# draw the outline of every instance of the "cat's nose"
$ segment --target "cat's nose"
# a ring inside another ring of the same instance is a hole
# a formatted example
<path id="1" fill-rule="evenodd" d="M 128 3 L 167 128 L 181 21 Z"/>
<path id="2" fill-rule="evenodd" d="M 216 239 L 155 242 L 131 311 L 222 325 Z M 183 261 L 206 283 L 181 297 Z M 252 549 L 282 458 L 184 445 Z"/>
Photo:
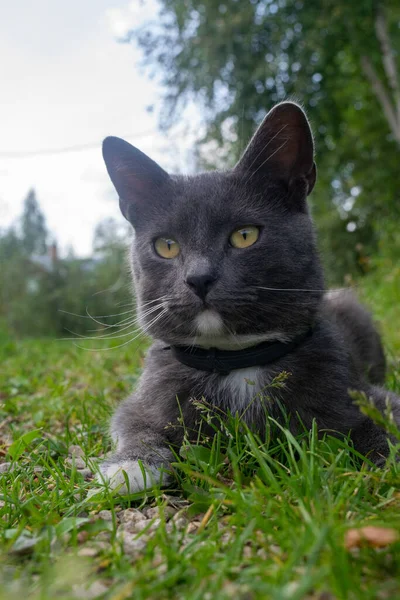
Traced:
<path id="1" fill-rule="evenodd" d="M 217 277 L 211 273 L 204 273 L 202 274 L 196 274 L 188 275 L 186 279 L 186 284 L 204 301 L 210 289 L 214 283 L 216 281 Z"/>

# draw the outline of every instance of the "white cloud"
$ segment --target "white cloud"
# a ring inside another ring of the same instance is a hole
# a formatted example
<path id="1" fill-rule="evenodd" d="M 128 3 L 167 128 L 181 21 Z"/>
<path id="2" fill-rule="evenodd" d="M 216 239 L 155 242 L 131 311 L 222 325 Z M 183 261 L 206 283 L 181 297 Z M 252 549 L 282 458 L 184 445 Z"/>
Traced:
<path id="1" fill-rule="evenodd" d="M 115 8 L 111 8 L 106 11 L 106 17 L 108 21 L 110 29 L 116 37 L 124 37 L 131 30 L 136 27 L 141 23 L 144 23 L 152 19 L 157 16 L 159 5 L 156 0 L 147 1 L 143 0 L 133 0 L 126 6 Z"/>

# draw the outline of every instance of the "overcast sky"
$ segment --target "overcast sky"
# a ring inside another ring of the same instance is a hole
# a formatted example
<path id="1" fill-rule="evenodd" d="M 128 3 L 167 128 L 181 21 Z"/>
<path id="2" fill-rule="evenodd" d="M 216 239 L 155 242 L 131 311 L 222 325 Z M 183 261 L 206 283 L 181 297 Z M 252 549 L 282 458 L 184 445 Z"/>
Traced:
<path id="1" fill-rule="evenodd" d="M 100 143 L 107 134 L 124 137 L 157 160 L 164 168 L 178 170 L 184 168 L 189 140 L 181 141 L 175 135 L 172 143 L 157 130 L 157 114 L 150 114 L 145 108 L 152 103 L 157 108 L 160 104 L 156 86 L 139 68 L 140 52 L 131 45 L 118 43 L 117 37 L 123 35 L 127 29 L 155 15 L 155 0 L 83 0 L 71 0 L 64 2 L 53 0 L 21 0 L 3 3 L 0 27 L 0 227 L 6 226 L 20 214 L 23 200 L 30 188 L 34 187 L 50 228 L 64 250 L 70 244 L 82 255 L 90 253 L 94 226 L 101 219 L 110 216 L 120 218 L 117 199 L 109 182 L 101 156 Z M 89 150 L 26 158 L 4 158 L 3 154 L 61 148 L 99 141 L 98 147 Z"/>

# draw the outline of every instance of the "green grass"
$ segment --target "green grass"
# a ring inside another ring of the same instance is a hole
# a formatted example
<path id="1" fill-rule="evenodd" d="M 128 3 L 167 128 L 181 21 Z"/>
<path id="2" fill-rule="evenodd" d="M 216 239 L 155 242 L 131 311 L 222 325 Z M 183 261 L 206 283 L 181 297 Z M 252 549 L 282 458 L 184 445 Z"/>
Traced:
<path id="1" fill-rule="evenodd" d="M 232 417 L 227 426 L 218 425 L 214 441 L 187 444 L 175 464 L 175 486 L 164 495 L 162 490 L 122 499 L 106 490 L 88 498 L 87 492 L 96 486 L 84 478 L 73 462 L 67 460 L 69 447 L 75 443 L 83 449 L 85 461 L 93 471 L 96 457 L 108 451 L 107 424 L 114 406 L 132 389 L 140 372 L 144 344 L 105 351 L 83 351 L 69 342 L 47 341 L 3 341 L 0 351 L 0 460 L 12 462 L 13 470 L 0 476 L 0 563 L 1 599 L 26 598 L 39 599 L 95 597 L 114 599 L 262 599 L 400 599 L 400 541 L 378 548 L 366 543 L 359 548 L 347 548 L 345 542 L 347 530 L 373 524 L 400 532 L 400 470 L 393 457 L 382 471 L 358 457 L 348 442 L 331 439 L 318 439 L 316 429 L 296 439 L 271 421 L 269 438 L 264 443 Z M 380 319 L 391 356 L 388 386 L 400 393 L 399 289 L 389 277 L 378 287 L 372 275 L 360 292 Z M 119 514 L 130 507 L 144 508 L 159 507 L 159 513 L 150 512 L 145 530 L 132 534 L 119 524 Z M 171 506 L 180 511 L 170 520 Z"/>

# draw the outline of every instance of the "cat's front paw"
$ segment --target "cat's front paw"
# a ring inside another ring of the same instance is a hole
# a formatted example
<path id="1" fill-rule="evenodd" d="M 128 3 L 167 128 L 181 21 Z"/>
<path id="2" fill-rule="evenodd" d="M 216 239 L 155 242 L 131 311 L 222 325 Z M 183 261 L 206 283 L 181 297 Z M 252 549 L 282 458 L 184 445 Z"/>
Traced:
<path id="1" fill-rule="evenodd" d="M 100 472 L 97 477 L 97 480 L 102 483 L 107 483 L 111 489 L 118 489 L 118 493 L 122 495 L 139 492 L 144 490 L 153 488 L 160 485 L 167 485 L 171 478 L 170 474 L 166 472 L 162 466 L 144 464 L 137 460 L 119 460 L 115 461 L 110 460 L 100 466 Z"/>

